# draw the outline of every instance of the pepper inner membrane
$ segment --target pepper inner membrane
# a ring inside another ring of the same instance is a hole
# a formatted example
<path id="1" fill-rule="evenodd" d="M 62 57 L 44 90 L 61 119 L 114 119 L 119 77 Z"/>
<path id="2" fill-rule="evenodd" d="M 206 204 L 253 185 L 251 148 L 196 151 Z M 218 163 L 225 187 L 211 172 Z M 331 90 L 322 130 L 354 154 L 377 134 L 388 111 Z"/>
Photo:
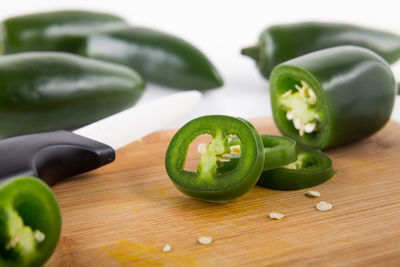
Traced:
<path id="1" fill-rule="evenodd" d="M 45 234 L 37 229 L 32 229 L 31 226 L 25 224 L 23 216 L 16 210 L 10 206 L 6 206 L 2 209 L 0 209 L 0 257 L 7 261 L 15 261 L 23 263 L 24 261 L 28 261 L 36 256 L 37 252 L 37 248 L 45 239 Z"/>
<path id="2" fill-rule="evenodd" d="M 185 165 L 185 170 L 198 172 L 199 176 L 204 179 L 213 179 L 217 176 L 225 172 L 235 168 L 241 156 L 240 139 L 235 135 L 230 135 L 226 136 L 217 132 L 213 139 L 210 135 L 202 135 L 196 138 L 189 147 L 189 151 L 189 155 L 195 155 L 192 159 L 192 157 L 186 160 Z M 190 153 L 190 152 L 196 149 L 197 153 Z"/>
<path id="3" fill-rule="evenodd" d="M 280 97 L 280 103 L 285 110 L 285 117 L 288 122 L 291 122 L 292 127 L 297 131 L 299 136 L 311 135 L 317 133 L 319 129 L 318 125 L 320 124 L 319 119 L 320 119 L 318 113 L 317 114 L 318 101 L 317 97 L 313 89 L 309 86 L 307 82 L 301 80 L 298 82 L 290 83 L 290 88 L 283 92 Z"/>
<path id="4" fill-rule="evenodd" d="M 314 158 L 304 153 L 300 153 L 297 155 L 297 159 L 296 161 L 285 166 L 282 168 L 293 169 L 304 169 L 312 167 L 317 165 L 318 163 L 318 161 Z"/>

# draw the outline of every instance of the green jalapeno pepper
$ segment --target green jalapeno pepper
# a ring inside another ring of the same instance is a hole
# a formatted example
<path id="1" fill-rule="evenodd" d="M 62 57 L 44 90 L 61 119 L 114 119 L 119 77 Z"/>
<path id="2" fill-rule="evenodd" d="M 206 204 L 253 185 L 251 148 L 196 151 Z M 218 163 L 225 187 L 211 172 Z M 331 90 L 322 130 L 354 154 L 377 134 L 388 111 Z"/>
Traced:
<path id="1" fill-rule="evenodd" d="M 326 148 L 341 145 L 368 137 L 383 127 L 390 117 L 393 107 L 397 89 L 391 69 L 384 59 L 368 49 L 351 46 L 343 46 L 321 50 L 305 55 L 280 64 L 273 70 L 270 80 L 270 90 L 272 110 L 275 122 L 282 134 L 294 139 L 300 144 L 315 148 Z"/>
<path id="2" fill-rule="evenodd" d="M 62 129 L 74 129 L 90 123 L 118 112 L 131 106 L 137 101 L 144 91 L 144 82 L 138 74 L 129 68 L 115 64 L 85 58 L 80 56 L 58 52 L 29 52 L 0 57 L 0 138 L 4 138 L 23 134 Z"/>
<path id="3" fill-rule="evenodd" d="M 291 24 L 277 25 L 266 28 L 261 34 L 257 45 L 242 50 L 242 54 L 249 56 L 255 60 L 258 68 L 264 77 L 269 78 L 271 72 L 274 67 L 280 63 L 305 54 L 322 49 L 345 45 L 353 45 L 367 48 L 375 52 L 384 58 L 387 62 L 392 63 L 400 58 L 400 36 L 392 33 L 352 25 L 316 22 L 306 22 Z"/>
<path id="4" fill-rule="evenodd" d="M 272 189 L 283 190 L 297 190 L 318 185 L 330 179 L 335 173 L 333 168 L 332 161 L 328 156 L 322 153 L 304 148 L 297 147 L 297 160 L 283 167 L 263 171 L 256 185 Z"/>
<path id="5" fill-rule="evenodd" d="M 121 18 L 110 14 L 84 11 L 71 10 L 39 13 L 8 18 L 0 24 L 0 53 L 13 53 L 29 51 L 61 51 L 77 53 L 87 36 L 101 30 L 118 27 L 127 23 Z"/>
<path id="6" fill-rule="evenodd" d="M 192 197 L 209 201 L 226 201 L 234 199 L 241 196 L 250 190 L 256 183 L 263 169 L 264 161 L 264 150 L 262 140 L 255 128 L 248 122 L 242 119 L 219 115 L 211 115 L 198 118 L 191 121 L 184 125 L 175 135 L 170 142 L 165 158 L 165 165 L 167 173 L 178 189 L 185 194 Z M 203 134 L 207 134 L 211 135 L 213 139 L 210 144 L 199 147 L 199 152 L 202 153 L 200 163 L 197 168 L 197 172 L 186 171 L 184 168 L 186 157 L 189 146 L 195 138 Z M 227 171 L 218 171 L 218 168 L 225 162 L 230 160 L 232 154 L 240 154 L 240 158 L 236 167 Z M 230 135 L 234 135 L 240 139 L 241 144 L 239 153 L 232 152 L 229 142 Z"/>
<path id="7" fill-rule="evenodd" d="M 82 51 L 82 54 L 89 57 L 117 63 L 129 66 L 139 72 L 146 80 L 168 86 L 183 89 L 191 89 L 202 90 L 220 87 L 223 83 L 222 79 L 216 69 L 206 56 L 194 46 L 179 38 L 162 32 L 146 28 L 136 27 L 121 27 L 121 28 L 105 31 L 92 35 L 88 38 Z"/>
<path id="8" fill-rule="evenodd" d="M 29 177 L 22 177 L 9 180 L 0 186 L 0 266 L 8 267 L 17 266 L 42 266 L 50 257 L 53 253 L 57 245 L 61 231 L 61 214 L 59 206 L 54 195 L 48 186 L 38 179 Z"/>

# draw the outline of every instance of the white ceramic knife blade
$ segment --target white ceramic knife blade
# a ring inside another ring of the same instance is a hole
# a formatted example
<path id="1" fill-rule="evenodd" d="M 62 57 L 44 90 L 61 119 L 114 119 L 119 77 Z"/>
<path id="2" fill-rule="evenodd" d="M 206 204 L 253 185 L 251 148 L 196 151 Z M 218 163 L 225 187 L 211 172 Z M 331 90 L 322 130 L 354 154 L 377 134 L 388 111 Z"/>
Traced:
<path id="1" fill-rule="evenodd" d="M 180 117 L 194 108 L 199 102 L 202 94 L 198 91 L 185 91 L 166 96 L 147 103 L 138 105 L 98 121 L 74 131 L 74 133 L 106 144 L 110 146 L 115 150 L 124 146 L 162 128 L 166 125 L 176 120 Z"/>

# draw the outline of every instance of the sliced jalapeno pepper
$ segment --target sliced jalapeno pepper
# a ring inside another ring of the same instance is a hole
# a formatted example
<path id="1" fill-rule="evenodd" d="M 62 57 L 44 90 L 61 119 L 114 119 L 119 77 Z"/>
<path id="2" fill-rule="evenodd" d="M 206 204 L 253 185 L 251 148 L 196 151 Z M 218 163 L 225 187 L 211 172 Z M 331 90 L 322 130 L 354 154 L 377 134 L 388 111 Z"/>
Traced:
<path id="1" fill-rule="evenodd" d="M 326 148 L 341 145 L 368 137 L 383 127 L 391 115 L 397 90 L 393 74 L 388 64 L 380 56 L 365 48 L 350 46 L 343 46 L 317 51 L 285 62 L 276 67 L 271 74 L 270 85 L 271 104 L 275 123 L 283 135 L 293 138 L 300 144 L 315 148 Z"/>
<path id="2" fill-rule="evenodd" d="M 296 142 L 292 139 L 286 137 L 280 136 L 265 135 L 261 135 L 263 143 L 265 157 L 263 171 L 276 168 L 289 164 L 297 160 L 296 147 Z M 238 158 L 232 158 L 230 162 L 225 163 L 221 170 L 226 170 L 234 168 L 238 162 Z M 237 146 L 240 150 L 240 140 L 237 138 L 233 138 L 229 143 L 230 147 L 235 149 Z"/>
<path id="3" fill-rule="evenodd" d="M 29 51 L 61 51 L 77 53 L 83 44 L 85 38 L 94 32 L 126 25 L 126 22 L 121 18 L 110 14 L 84 11 L 74 10 L 57 11 L 31 14 L 13 17 L 7 19 L 0 24 L 0 53 L 15 53 Z"/>
<path id="4" fill-rule="evenodd" d="M 234 199 L 241 196 L 250 190 L 256 183 L 263 169 L 264 161 L 264 150 L 261 137 L 253 126 L 248 122 L 242 119 L 219 115 L 211 115 L 198 118 L 189 122 L 180 129 L 171 140 L 165 158 L 165 166 L 169 176 L 179 190 L 185 194 L 192 197 L 209 201 L 225 201 Z M 198 149 L 202 152 L 201 159 L 196 172 L 184 170 L 185 161 L 189 146 L 195 138 L 204 134 L 209 134 L 213 138 L 210 144 Z M 240 156 L 237 166 L 231 170 L 223 171 L 218 171 L 219 166 L 225 161 L 229 161 L 229 157 L 232 151 L 229 142 L 230 135 L 234 135 L 238 137 L 241 143 L 240 150 Z"/>
<path id="5" fill-rule="evenodd" d="M 109 61 L 128 66 L 139 72 L 146 80 L 168 86 L 183 89 L 189 89 L 204 90 L 219 87 L 223 85 L 223 81 L 220 75 L 209 59 L 198 49 L 189 43 L 179 38 L 169 34 L 151 29 L 140 27 L 122 27 L 111 30 L 92 35 L 88 38 L 81 53 L 86 56 L 102 60 Z"/>
<path id="6" fill-rule="evenodd" d="M 257 183 L 257 185 L 271 189 L 284 190 L 295 190 L 315 186 L 329 180 L 335 173 L 332 164 L 332 160 L 326 155 L 322 153 L 304 148 L 297 147 L 297 160 L 283 167 L 263 171 L 260 178 Z"/>
<path id="7" fill-rule="evenodd" d="M 396 61 L 400 58 L 400 36 L 392 33 L 346 24 L 342 24 L 315 22 L 305 22 L 292 24 L 276 25 L 266 28 L 261 34 L 257 45 L 241 50 L 243 54 L 255 59 L 258 68 L 263 76 L 268 78 L 273 68 L 282 62 L 315 51 L 328 48 L 345 45 L 351 45 L 368 48 L 383 57 L 387 62 L 392 63 Z"/>
<path id="8" fill-rule="evenodd" d="M 59 206 L 54 195 L 48 186 L 38 179 L 29 177 L 22 177 L 9 180 L 0 186 L 0 266 L 42 266 L 50 257 L 56 248 L 61 232 L 61 215 Z"/>

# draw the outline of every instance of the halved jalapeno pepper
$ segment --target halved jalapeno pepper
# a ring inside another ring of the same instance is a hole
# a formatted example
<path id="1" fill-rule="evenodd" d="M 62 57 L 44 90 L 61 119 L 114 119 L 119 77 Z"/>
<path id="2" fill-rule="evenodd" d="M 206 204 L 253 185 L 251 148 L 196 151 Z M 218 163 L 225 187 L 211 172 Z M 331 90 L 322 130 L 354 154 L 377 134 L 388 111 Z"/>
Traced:
<path id="1" fill-rule="evenodd" d="M 300 144 L 315 148 L 321 149 L 341 145 L 359 140 L 368 137 L 383 127 L 390 118 L 397 90 L 394 77 L 389 65 L 380 56 L 365 48 L 350 46 L 342 46 L 322 50 L 299 57 L 283 63 L 273 69 L 270 79 L 270 88 L 271 102 L 274 119 L 277 126 L 283 135 L 293 138 Z"/>
<path id="2" fill-rule="evenodd" d="M 295 190 L 315 186 L 329 180 L 335 173 L 333 168 L 332 161 L 328 156 L 320 152 L 304 148 L 297 147 L 297 160 L 283 167 L 263 171 L 260 178 L 257 183 L 257 185 L 271 189 L 284 190 Z"/>
<path id="3" fill-rule="evenodd" d="M 169 176 L 179 190 L 185 194 L 192 197 L 209 201 L 226 201 L 234 199 L 241 196 L 250 190 L 256 183 L 263 169 L 264 161 L 264 151 L 262 139 L 256 130 L 250 123 L 243 119 L 220 115 L 211 115 L 198 118 L 189 122 L 180 129 L 171 140 L 165 158 L 165 166 Z M 200 163 L 197 168 L 197 172 L 184 170 L 187 153 L 190 144 L 199 136 L 204 134 L 208 134 L 212 136 L 212 140 L 210 144 L 199 148 L 200 152 L 202 153 Z M 241 144 L 240 149 L 240 157 L 235 168 L 225 171 L 219 169 L 225 161 L 229 161 L 231 154 L 231 148 L 229 144 L 229 138 L 233 135 L 240 139 Z"/>
<path id="4" fill-rule="evenodd" d="M 42 266 L 50 257 L 56 248 L 61 232 L 61 212 L 55 196 L 47 185 L 37 178 L 25 177 L 10 179 L 0 186 L 0 266 Z"/>

